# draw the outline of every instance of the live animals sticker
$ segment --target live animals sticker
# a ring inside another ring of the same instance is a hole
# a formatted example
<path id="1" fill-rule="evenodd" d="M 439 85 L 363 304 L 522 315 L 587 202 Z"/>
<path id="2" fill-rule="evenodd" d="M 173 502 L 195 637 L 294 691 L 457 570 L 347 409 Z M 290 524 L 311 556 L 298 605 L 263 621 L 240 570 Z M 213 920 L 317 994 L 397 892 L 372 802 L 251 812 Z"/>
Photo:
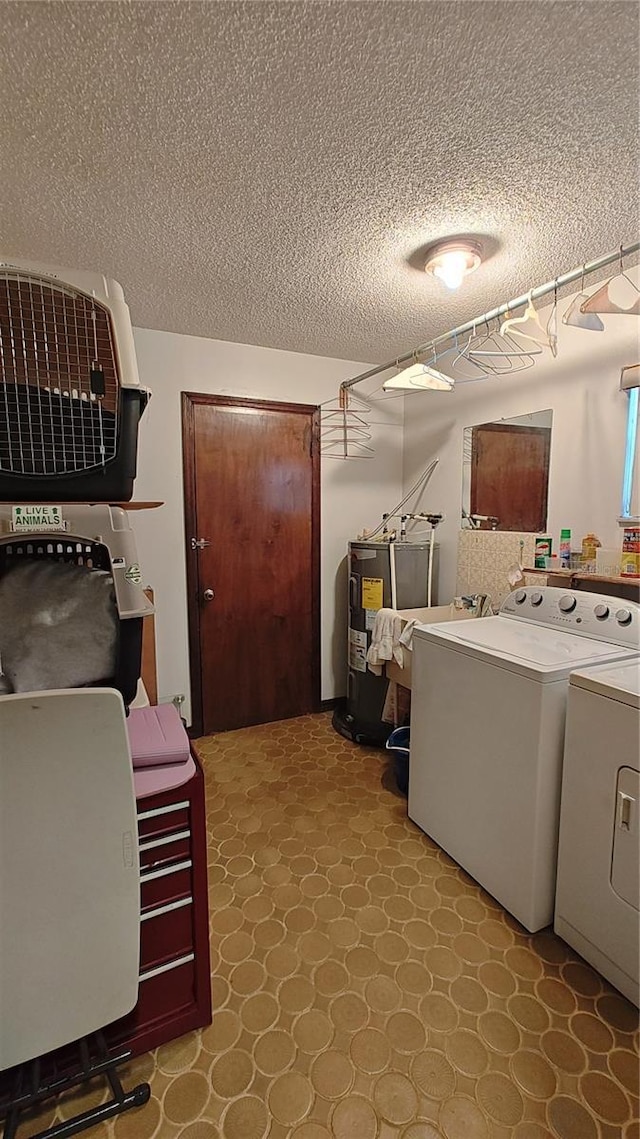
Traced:
<path id="1" fill-rule="evenodd" d="M 65 526 L 60 505 L 17 505 L 12 507 L 12 515 L 11 526 L 12 530 L 18 532 L 52 530 L 64 530 Z"/>
<path id="2" fill-rule="evenodd" d="M 137 585 L 142 581 L 142 576 L 139 564 L 134 563 L 128 567 L 125 572 L 125 579 L 130 582 Z"/>

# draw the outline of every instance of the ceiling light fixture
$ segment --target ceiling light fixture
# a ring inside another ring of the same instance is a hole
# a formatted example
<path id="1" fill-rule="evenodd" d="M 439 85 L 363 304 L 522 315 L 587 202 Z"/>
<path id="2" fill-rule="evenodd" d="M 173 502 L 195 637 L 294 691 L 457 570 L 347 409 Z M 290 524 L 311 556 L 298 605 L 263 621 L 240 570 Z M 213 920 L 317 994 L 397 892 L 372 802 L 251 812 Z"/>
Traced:
<path id="1" fill-rule="evenodd" d="M 467 239 L 445 241 L 436 244 L 430 249 L 425 266 L 425 271 L 430 272 L 445 284 L 447 288 L 453 290 L 459 288 L 465 276 L 477 269 L 481 263 L 481 246 L 476 242 Z"/>
<path id="2" fill-rule="evenodd" d="M 383 382 L 383 390 L 424 390 L 451 391 L 454 387 L 454 380 L 430 365 L 416 362 L 404 369 L 396 375 Z"/>

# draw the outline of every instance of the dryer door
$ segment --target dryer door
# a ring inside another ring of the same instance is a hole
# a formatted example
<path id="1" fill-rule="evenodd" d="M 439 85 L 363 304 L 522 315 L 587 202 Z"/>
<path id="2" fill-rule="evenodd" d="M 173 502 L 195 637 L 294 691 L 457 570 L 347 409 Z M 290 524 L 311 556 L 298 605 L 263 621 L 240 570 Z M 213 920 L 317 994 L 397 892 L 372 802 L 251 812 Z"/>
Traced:
<path id="1" fill-rule="evenodd" d="M 611 883 L 616 894 L 636 909 L 640 909 L 640 831 L 639 820 L 640 796 L 640 773 L 629 767 L 621 767 L 618 772 L 616 795 L 616 813 L 613 844 Z"/>

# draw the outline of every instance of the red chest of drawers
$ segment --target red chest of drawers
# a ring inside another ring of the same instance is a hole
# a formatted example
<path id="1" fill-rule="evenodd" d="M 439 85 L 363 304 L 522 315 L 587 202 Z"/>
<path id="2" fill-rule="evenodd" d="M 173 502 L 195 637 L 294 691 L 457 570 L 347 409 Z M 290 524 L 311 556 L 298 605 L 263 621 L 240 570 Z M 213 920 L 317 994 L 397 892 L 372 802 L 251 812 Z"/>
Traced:
<path id="1" fill-rule="evenodd" d="M 192 758 L 195 771 L 187 781 L 176 787 L 137 797 L 141 892 L 140 979 L 138 1002 L 130 1014 L 111 1025 L 105 1033 L 110 1045 L 126 1045 L 137 1056 L 187 1032 L 211 1023 L 211 981 L 210 977 L 206 829 L 203 771 L 195 754 Z"/>

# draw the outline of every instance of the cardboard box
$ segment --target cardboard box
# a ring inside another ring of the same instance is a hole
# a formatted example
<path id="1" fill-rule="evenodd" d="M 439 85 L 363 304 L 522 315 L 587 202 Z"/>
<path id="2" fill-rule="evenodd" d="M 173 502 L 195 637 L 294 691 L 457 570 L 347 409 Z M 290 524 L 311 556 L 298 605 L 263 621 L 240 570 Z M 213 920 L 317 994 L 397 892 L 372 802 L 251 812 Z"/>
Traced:
<path id="1" fill-rule="evenodd" d="M 465 620 L 474 619 L 467 609 L 457 609 L 452 605 L 445 605 L 402 610 L 398 611 L 402 619 L 403 629 L 409 620 L 416 620 L 423 624 L 437 623 L 456 620 Z M 403 664 L 401 668 L 394 660 L 388 663 L 385 670 L 387 678 L 406 688 L 411 690 L 411 676 L 412 650 L 403 647 Z"/>

